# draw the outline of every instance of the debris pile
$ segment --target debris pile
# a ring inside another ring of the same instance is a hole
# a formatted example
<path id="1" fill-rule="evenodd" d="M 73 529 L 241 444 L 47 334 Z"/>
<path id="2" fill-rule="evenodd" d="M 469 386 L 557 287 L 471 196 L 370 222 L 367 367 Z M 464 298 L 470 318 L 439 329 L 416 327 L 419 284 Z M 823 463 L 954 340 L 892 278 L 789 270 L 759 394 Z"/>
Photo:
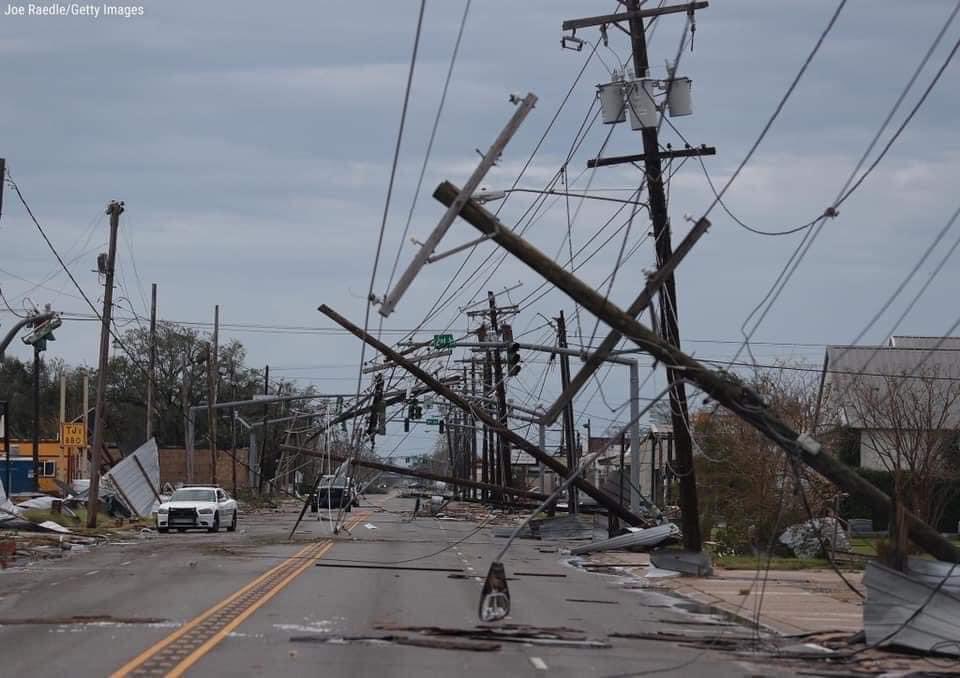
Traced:
<path id="1" fill-rule="evenodd" d="M 852 548 L 844 528 L 836 518 L 817 518 L 787 528 L 779 538 L 780 542 L 792 550 L 798 558 L 808 560 L 823 557 L 825 548 L 833 551 L 850 552 Z"/>

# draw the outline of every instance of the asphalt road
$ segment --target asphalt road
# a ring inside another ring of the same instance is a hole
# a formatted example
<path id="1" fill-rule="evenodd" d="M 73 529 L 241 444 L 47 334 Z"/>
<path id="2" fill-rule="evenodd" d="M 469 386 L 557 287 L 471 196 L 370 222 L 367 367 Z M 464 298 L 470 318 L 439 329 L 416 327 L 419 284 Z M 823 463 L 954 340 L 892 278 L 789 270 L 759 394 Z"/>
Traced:
<path id="1" fill-rule="evenodd" d="M 657 641 L 610 637 L 611 633 L 749 634 L 748 630 L 685 609 L 682 601 L 648 590 L 628 588 L 620 577 L 587 573 L 571 565 L 546 542 L 518 541 L 505 559 L 513 604 L 507 623 L 575 629 L 609 647 L 568 646 L 503 642 L 498 650 L 448 649 L 365 640 L 391 633 L 429 644 L 438 638 L 409 630 L 383 630 L 383 626 L 434 626 L 475 630 L 481 581 L 501 539 L 472 522 L 442 521 L 427 517 L 410 518 L 413 500 L 373 496 L 351 515 L 350 534 L 331 535 L 328 523 L 308 516 L 292 544 L 285 538 L 296 515 L 290 511 L 243 516 L 239 533 L 173 533 L 95 549 L 0 572 L 0 676 L 107 676 L 120 671 L 138 675 L 314 675 L 359 677 L 414 676 L 576 676 L 685 675 L 736 676 L 778 673 L 723 654 Z M 348 567 L 344 565 L 377 565 L 384 569 Z"/>

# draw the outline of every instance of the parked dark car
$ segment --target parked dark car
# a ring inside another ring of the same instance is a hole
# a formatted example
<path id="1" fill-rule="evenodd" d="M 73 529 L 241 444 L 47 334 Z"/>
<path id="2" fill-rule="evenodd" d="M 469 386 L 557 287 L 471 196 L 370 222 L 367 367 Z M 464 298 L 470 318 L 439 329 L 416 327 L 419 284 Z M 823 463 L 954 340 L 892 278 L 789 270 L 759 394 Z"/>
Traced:
<path id="1" fill-rule="evenodd" d="M 318 509 L 332 508 L 337 509 L 345 509 L 348 513 L 353 506 L 358 505 L 355 487 L 351 479 L 341 477 L 325 476 L 320 483 L 314 501 Z"/>

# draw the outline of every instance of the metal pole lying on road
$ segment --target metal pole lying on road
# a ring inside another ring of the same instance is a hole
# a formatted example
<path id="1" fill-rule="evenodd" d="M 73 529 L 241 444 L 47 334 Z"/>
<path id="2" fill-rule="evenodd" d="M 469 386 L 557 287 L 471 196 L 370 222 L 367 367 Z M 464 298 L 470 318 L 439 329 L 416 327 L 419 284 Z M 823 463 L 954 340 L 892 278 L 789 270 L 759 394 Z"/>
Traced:
<path id="1" fill-rule="evenodd" d="M 567 467 L 524 438 L 508 428 L 504 429 L 496 419 L 483 410 L 474 407 L 464 398 L 444 385 L 418 366 L 409 362 L 389 347 L 343 317 L 326 305 L 321 305 L 318 310 L 413 375 L 434 391 L 461 409 L 472 413 L 494 431 L 504 436 L 508 442 L 528 453 L 538 461 L 542 462 L 553 471 L 565 477 L 568 473 Z M 644 520 L 619 504 L 616 499 L 582 478 L 577 478 L 575 485 L 609 511 L 631 525 L 641 525 Z"/>
<path id="2" fill-rule="evenodd" d="M 282 448 L 298 452 L 306 456 L 321 458 L 327 456 L 331 459 L 338 461 L 349 461 L 356 466 L 429 480 L 437 481 L 465 487 L 499 492 L 522 498 L 534 500 L 543 500 L 546 495 L 528 490 L 513 488 L 506 488 L 481 482 L 464 479 L 388 464 L 367 459 L 338 454 L 334 452 L 325 455 L 319 451 L 285 444 L 281 444 Z"/>
<path id="3" fill-rule="evenodd" d="M 874 509 L 889 513 L 892 505 L 891 498 L 833 456 L 822 451 L 822 446 L 808 434 L 798 433 L 768 410 L 765 402 L 750 388 L 728 374 L 712 370 L 664 340 L 581 280 L 500 223 L 495 216 L 473 201 L 468 201 L 461 212 L 462 217 L 482 232 L 487 233 L 501 246 L 657 360 L 670 365 L 682 373 L 688 382 L 694 384 L 719 403 L 746 421 L 790 455 L 795 457 L 852 495 L 861 498 Z M 938 559 L 950 562 L 960 562 L 960 551 L 935 530 L 912 513 L 904 511 L 910 538 L 919 546 Z M 459 190 L 447 181 L 437 188 L 434 195 L 441 203 L 450 203 Z"/>

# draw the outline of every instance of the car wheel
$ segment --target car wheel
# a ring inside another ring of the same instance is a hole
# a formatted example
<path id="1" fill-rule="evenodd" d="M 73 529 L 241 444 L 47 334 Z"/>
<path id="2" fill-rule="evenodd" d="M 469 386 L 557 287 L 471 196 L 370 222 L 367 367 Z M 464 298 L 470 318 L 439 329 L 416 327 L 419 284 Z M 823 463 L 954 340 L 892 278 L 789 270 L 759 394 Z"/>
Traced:
<path id="1" fill-rule="evenodd" d="M 157 526 L 156 530 L 157 528 L 158 533 L 168 533 L 169 531 L 169 527 L 161 527 Z"/>
<path id="2" fill-rule="evenodd" d="M 181 533 L 184 533 L 186 530 L 186 528 L 177 528 L 177 531 Z"/>
<path id="3" fill-rule="evenodd" d="M 215 512 L 212 526 L 208 528 L 208 532 L 215 533 L 219 531 L 219 514 Z"/>
<path id="4" fill-rule="evenodd" d="M 235 532 L 237 528 L 238 520 L 238 512 L 234 509 L 232 521 L 230 525 L 228 526 L 227 531 L 231 532 Z"/>

